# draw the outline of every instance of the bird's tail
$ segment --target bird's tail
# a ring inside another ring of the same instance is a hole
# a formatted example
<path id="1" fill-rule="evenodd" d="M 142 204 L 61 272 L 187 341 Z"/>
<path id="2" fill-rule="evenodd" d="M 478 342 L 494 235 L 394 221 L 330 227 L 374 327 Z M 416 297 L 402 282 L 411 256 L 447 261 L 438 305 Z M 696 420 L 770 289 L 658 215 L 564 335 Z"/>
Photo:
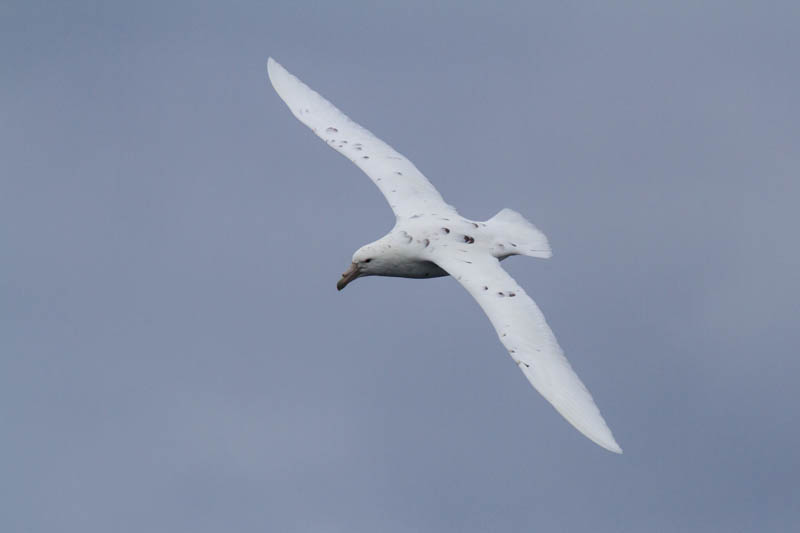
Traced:
<path id="1" fill-rule="evenodd" d="M 523 255 L 540 258 L 549 258 L 553 255 L 546 236 L 530 222 L 517 212 L 508 208 L 504 208 L 486 223 L 494 230 L 499 240 L 497 246 L 506 252 L 505 256 L 510 255 Z"/>

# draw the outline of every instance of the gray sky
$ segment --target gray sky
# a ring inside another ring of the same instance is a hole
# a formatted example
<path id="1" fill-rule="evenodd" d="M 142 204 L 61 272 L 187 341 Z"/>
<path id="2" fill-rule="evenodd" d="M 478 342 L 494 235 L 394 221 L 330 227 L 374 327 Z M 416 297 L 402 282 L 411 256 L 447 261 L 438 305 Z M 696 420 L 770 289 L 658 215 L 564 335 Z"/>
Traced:
<path id="1" fill-rule="evenodd" d="M 800 76 L 798 3 L 520 3 L 408 2 L 376 7 L 370 2 L 105 3 L 19 1 L 0 8 L 0 531 L 258 531 L 294 532 L 679 531 L 787 531 L 800 524 L 800 439 L 797 386 L 800 365 L 799 296 Z M 298 123 L 270 87 L 265 73 L 269 54 L 415 162 L 462 215 L 481 220 L 508 206 L 525 214 L 548 234 L 556 255 L 549 261 L 516 258 L 503 263 L 541 306 L 574 366 L 592 392 L 626 454 L 606 453 L 576 432 L 533 390 L 504 351 L 480 309 L 454 280 L 363 279 L 338 294 L 334 285 L 355 249 L 391 228 L 393 214 L 367 178 Z"/>

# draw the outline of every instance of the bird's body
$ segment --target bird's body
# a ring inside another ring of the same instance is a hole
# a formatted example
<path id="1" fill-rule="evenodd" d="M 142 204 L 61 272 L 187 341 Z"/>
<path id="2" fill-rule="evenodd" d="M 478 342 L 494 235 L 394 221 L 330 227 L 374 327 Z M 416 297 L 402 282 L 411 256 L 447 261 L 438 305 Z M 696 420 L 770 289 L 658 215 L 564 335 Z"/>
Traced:
<path id="1" fill-rule="evenodd" d="M 513 255 L 547 258 L 552 255 L 546 236 L 517 212 L 505 208 L 487 221 L 475 221 L 464 218 L 451 206 L 447 204 L 426 177 L 407 159 L 371 133 L 357 124 L 270 58 L 268 65 L 269 75 L 275 89 L 297 118 L 309 127 L 329 145 L 350 159 L 370 177 L 387 199 L 397 218 L 395 226 L 388 234 L 356 251 L 351 264 L 337 285 L 340 290 L 359 277 L 374 275 L 413 278 L 454 277 L 476 300 L 488 316 L 510 356 L 537 390 L 576 428 L 600 446 L 617 453 L 622 452 L 588 391 L 570 366 L 538 307 L 519 285 L 500 266 L 499 261 Z"/>
<path id="2" fill-rule="evenodd" d="M 471 221 L 457 215 L 443 216 L 436 213 L 420 213 L 407 220 L 399 221 L 396 225 L 386 236 L 368 245 L 372 261 L 368 272 L 361 275 L 371 275 L 412 278 L 433 278 L 450 275 L 434 262 L 433 255 L 437 250 L 448 249 L 460 254 L 473 253 L 486 254 L 501 260 L 513 255 L 518 255 L 519 244 L 501 236 L 502 229 L 488 222 Z"/>

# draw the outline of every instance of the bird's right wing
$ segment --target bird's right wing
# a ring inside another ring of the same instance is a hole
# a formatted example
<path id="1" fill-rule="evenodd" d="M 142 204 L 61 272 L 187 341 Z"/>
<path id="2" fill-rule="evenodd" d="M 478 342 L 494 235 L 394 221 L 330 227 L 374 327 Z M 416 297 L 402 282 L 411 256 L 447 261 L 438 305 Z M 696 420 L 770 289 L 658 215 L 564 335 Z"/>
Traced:
<path id="1" fill-rule="evenodd" d="M 610 451 L 618 453 L 622 452 L 589 392 L 570 365 L 537 305 L 501 266 L 498 260 L 487 254 L 476 252 L 454 255 L 446 248 L 439 248 L 432 251 L 429 257 L 440 267 L 461 283 L 477 301 L 491 321 L 502 343 L 529 381 L 571 424 L 592 441 Z"/>
<path id="2" fill-rule="evenodd" d="M 456 209 L 446 203 L 432 184 L 411 162 L 369 131 L 353 121 L 323 97 L 289 72 L 270 57 L 268 63 L 268 74 L 274 88 L 298 120 L 307 126 L 320 138 L 363 170 L 378 187 L 386 198 L 398 219 L 411 217 L 419 213 L 454 214 Z"/>

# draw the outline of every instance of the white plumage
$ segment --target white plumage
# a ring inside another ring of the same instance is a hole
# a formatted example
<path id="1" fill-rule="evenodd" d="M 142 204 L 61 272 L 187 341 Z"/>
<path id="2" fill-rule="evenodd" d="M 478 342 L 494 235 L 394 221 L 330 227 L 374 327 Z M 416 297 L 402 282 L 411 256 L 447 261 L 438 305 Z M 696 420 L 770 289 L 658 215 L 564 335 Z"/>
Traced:
<path id="1" fill-rule="evenodd" d="M 474 221 L 464 218 L 451 206 L 447 204 L 429 181 L 410 161 L 346 115 L 270 58 L 268 62 L 269 77 L 275 89 L 296 117 L 329 145 L 355 163 L 381 190 L 395 213 L 397 221 L 390 234 L 355 251 L 352 264 L 338 284 L 339 290 L 358 277 L 373 275 L 424 278 L 452 275 L 475 298 L 489 318 L 508 353 L 534 387 L 578 430 L 601 447 L 616 453 L 622 452 L 588 391 L 569 364 L 537 305 L 501 266 L 499 261 L 513 255 L 525 255 L 544 258 L 551 257 L 550 248 L 545 235 L 518 213 L 506 208 L 487 221 Z"/>

